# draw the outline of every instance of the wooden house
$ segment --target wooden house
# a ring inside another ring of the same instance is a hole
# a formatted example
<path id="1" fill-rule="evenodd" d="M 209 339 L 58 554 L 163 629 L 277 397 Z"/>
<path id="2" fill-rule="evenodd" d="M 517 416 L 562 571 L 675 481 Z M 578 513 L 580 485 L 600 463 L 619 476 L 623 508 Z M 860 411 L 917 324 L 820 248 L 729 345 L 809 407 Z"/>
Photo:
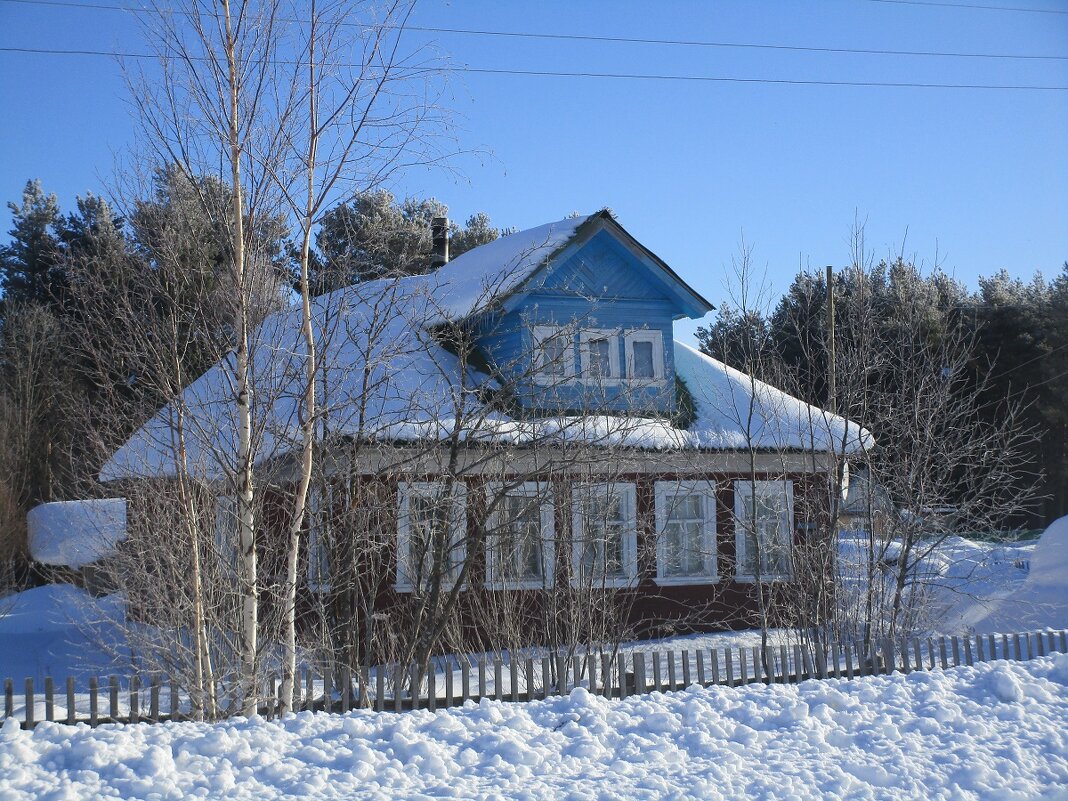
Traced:
<path id="1" fill-rule="evenodd" d="M 316 299 L 314 311 L 320 350 L 321 456 L 305 544 L 303 597 L 308 604 L 338 589 L 341 571 L 361 582 L 363 606 L 333 604 L 334 615 L 393 620 L 431 593 L 450 597 L 477 641 L 493 641 L 491 608 L 523 609 L 528 640 L 538 641 L 558 600 L 583 588 L 627 601 L 620 615 L 631 629 L 663 631 L 751 625 L 758 607 L 756 587 L 789 587 L 796 579 L 800 547 L 829 548 L 806 540 L 833 478 L 831 455 L 865 447 L 870 436 L 855 425 L 788 395 L 673 339 L 673 322 L 703 317 L 713 306 L 604 210 L 511 234 L 448 261 L 446 242 L 436 242 L 438 267 L 427 274 L 365 282 Z M 233 406 L 228 394 L 230 362 L 223 361 L 192 384 L 117 451 L 101 473 L 105 482 L 165 478 L 183 469 L 218 488 L 221 532 L 233 506 L 225 477 L 233 472 Z M 288 497 L 295 475 L 290 455 L 299 447 L 298 412 L 301 366 L 298 312 L 290 310 L 268 318 L 256 336 L 254 365 L 265 565 L 287 524 Z M 174 427 L 180 413 L 186 424 L 181 459 L 175 451 Z"/>

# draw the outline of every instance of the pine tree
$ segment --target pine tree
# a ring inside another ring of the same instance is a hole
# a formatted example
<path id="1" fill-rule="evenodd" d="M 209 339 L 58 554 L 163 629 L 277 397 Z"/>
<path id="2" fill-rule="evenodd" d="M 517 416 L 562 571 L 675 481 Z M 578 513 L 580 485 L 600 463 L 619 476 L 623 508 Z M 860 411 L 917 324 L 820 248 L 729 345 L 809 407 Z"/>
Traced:
<path id="1" fill-rule="evenodd" d="M 48 304 L 54 299 L 51 291 L 60 252 L 60 244 L 55 231 L 60 221 L 60 210 L 55 194 L 44 194 L 39 180 L 28 180 L 24 189 L 21 205 L 14 203 L 7 204 L 13 215 L 14 226 L 9 232 L 12 242 L 0 249 L 0 286 L 4 291 L 5 304 L 31 302 Z"/>

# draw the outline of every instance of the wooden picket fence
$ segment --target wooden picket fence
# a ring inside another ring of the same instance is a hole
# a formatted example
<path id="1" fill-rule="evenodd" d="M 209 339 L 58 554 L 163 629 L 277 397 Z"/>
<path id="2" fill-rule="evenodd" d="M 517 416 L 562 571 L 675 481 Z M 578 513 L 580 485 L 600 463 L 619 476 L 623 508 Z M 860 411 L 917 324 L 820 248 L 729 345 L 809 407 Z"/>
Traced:
<path id="1" fill-rule="evenodd" d="M 415 666 L 391 665 L 361 668 L 357 677 L 344 669 L 336 672 L 303 670 L 294 692 L 294 710 L 345 712 L 357 708 L 396 712 L 457 706 L 469 700 L 527 701 L 566 694 L 579 685 L 596 694 L 616 699 L 656 691 L 680 690 L 693 684 L 735 686 L 756 682 L 794 683 L 809 679 L 840 679 L 968 665 L 998 659 L 1022 661 L 1054 652 L 1068 653 L 1068 631 L 1058 631 L 884 640 L 868 644 L 835 642 L 822 649 L 798 644 L 728 648 L 701 648 L 615 652 L 589 650 L 516 655 L 516 659 L 485 657 L 435 659 L 434 671 L 419 671 Z M 190 719 L 184 697 L 175 683 L 154 675 L 145 682 L 135 674 L 123 684 L 117 676 L 93 677 L 81 689 L 70 676 L 59 688 L 50 676 L 39 689 L 27 678 L 18 697 L 13 679 L 4 679 L 4 719 L 16 716 L 16 699 L 22 702 L 20 725 L 30 729 L 42 720 L 71 724 L 132 723 Z M 278 715 L 280 681 L 269 679 L 258 712 L 269 719 Z"/>

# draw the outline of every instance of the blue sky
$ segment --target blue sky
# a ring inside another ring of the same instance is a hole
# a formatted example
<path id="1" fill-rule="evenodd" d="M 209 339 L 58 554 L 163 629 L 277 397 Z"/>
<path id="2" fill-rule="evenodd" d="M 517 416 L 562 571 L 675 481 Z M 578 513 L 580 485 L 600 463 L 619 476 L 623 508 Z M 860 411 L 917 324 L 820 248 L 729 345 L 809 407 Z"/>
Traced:
<path id="1" fill-rule="evenodd" d="M 1068 256 L 1068 92 L 798 85 L 482 75 L 455 74 L 448 90 L 461 146 L 481 153 L 455 161 L 456 172 L 410 173 L 393 187 L 398 194 L 432 195 L 448 203 L 457 220 L 484 209 L 499 226 L 529 227 L 579 211 L 611 207 L 626 227 L 714 303 L 723 299 L 742 235 L 775 294 L 781 294 L 800 265 L 846 264 L 850 229 L 856 217 L 866 221 L 867 245 L 880 255 L 901 250 L 930 266 L 937 253 L 944 269 L 975 287 L 977 277 L 1005 268 L 1015 275 L 1056 274 Z M 1068 86 L 1068 3 L 1045 0 L 975 0 L 979 3 L 1059 12 L 1038 13 L 874 0 L 669 2 L 435 2 L 419 3 L 412 22 L 422 26 L 839 48 L 1061 56 L 1059 61 L 798 52 L 762 49 L 562 41 L 411 32 L 411 44 L 431 42 L 457 65 L 495 68 L 833 81 Z M 0 53 L 0 200 L 17 199 L 26 178 L 39 177 L 68 209 L 77 194 L 106 189 L 115 159 L 127 149 L 134 131 L 119 69 L 110 59 Z M 135 23 L 123 12 L 0 2 L 0 46 L 142 50 Z"/>

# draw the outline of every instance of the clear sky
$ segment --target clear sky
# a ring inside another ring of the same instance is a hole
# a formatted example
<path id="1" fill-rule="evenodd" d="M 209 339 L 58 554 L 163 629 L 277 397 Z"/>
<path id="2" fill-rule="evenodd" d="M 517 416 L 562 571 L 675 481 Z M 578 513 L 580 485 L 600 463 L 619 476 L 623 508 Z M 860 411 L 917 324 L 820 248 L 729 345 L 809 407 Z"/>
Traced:
<path id="1" fill-rule="evenodd" d="M 410 174 L 393 188 L 399 194 L 434 196 L 448 203 L 456 220 L 483 209 L 499 225 L 523 228 L 608 205 L 627 228 L 714 303 L 721 300 L 743 234 L 775 293 L 785 290 L 799 265 L 846 264 L 850 229 L 856 217 L 866 220 L 867 244 L 880 255 L 900 250 L 930 265 L 937 253 L 944 269 L 975 287 L 977 277 L 1005 268 L 1014 275 L 1057 274 L 1068 257 L 1068 91 L 994 90 L 465 74 L 454 75 L 450 90 L 461 146 L 484 153 L 455 162 L 460 178 L 445 172 Z M 773 80 L 1068 87 L 1068 3 L 1051 0 L 992 0 L 920 2 L 909 0 L 709 0 L 705 2 L 488 2 L 428 0 L 418 5 L 412 23 L 431 27 L 830 48 L 1060 57 L 1023 59 L 813 52 L 775 49 L 530 39 L 464 34 L 408 32 L 412 43 L 433 42 L 455 65 L 524 70 L 701 76 Z M 39 177 L 68 209 L 76 195 L 105 189 L 114 160 L 130 143 L 133 128 L 118 67 L 111 59 L 0 52 L 0 198 L 16 200 L 27 177 Z M 144 50 L 129 13 L 0 0 L 0 47 Z M 978 9 L 983 4 L 1031 11 Z"/>

